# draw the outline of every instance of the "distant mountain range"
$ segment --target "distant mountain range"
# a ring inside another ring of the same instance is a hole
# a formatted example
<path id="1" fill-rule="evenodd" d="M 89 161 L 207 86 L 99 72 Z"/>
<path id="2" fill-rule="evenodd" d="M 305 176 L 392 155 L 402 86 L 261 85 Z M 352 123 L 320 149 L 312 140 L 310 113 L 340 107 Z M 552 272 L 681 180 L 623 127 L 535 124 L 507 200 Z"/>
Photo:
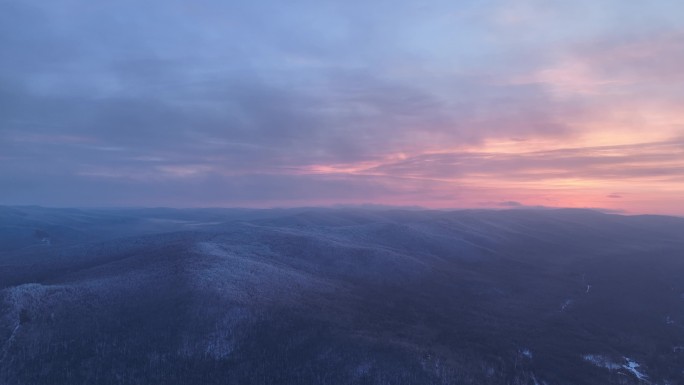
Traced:
<path id="1" fill-rule="evenodd" d="M 0 385 L 123 384 L 378 384 L 599 384 L 684 384 L 684 219 L 664 216 L 626 216 L 571 209 L 536 209 L 439 211 L 377 208 L 289 209 L 52 209 L 37 207 L 0 207 Z"/>

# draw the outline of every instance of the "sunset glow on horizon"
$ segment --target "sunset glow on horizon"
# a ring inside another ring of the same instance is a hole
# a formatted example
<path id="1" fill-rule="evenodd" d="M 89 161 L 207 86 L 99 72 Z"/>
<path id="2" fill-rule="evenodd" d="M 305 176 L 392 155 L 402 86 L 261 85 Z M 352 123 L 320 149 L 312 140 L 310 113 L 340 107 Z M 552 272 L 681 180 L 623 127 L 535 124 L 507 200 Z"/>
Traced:
<path id="1" fill-rule="evenodd" d="M 285 207 L 367 203 L 434 208 L 487 208 L 554 207 L 595 208 L 619 213 L 684 215 L 684 3 L 666 0 L 643 3 L 616 1 L 433 1 L 418 6 L 413 2 L 292 2 L 151 1 L 145 6 L 129 0 L 115 2 L 10 0 L 0 5 L 0 143 L 0 205 L 35 204 L 53 206 Z"/>

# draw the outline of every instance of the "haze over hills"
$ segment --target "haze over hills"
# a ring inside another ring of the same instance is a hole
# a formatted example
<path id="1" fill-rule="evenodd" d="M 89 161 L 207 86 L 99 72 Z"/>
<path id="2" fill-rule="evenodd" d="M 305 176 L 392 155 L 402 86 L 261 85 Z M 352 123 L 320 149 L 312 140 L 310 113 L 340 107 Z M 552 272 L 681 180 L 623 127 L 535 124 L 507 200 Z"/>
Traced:
<path id="1" fill-rule="evenodd" d="M 441 211 L 368 208 L 306 209 L 52 209 L 37 207 L 0 207 L 0 384 L 478 384 L 684 384 L 684 219 L 664 216 L 624 216 L 577 209 L 541 210 L 530 209 Z"/>

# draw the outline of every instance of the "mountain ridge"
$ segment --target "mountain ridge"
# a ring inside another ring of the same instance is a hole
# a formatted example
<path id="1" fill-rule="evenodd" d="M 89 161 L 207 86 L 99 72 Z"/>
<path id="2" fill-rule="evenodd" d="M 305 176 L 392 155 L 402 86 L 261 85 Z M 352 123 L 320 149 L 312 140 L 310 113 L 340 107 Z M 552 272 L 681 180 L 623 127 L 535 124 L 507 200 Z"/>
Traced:
<path id="1" fill-rule="evenodd" d="M 684 374 L 679 367 L 684 339 L 684 220 L 667 217 L 634 217 L 579 210 L 434 211 L 339 209 L 265 210 L 129 210 L 117 211 L 43 209 L 32 207 L 21 215 L 0 216 L 0 230 L 12 229 L 17 242 L 0 244 L 0 383 L 17 384 L 129 383 L 134 384 L 225 384 L 346 383 L 353 384 L 416 383 L 499 384 L 605 384 L 682 383 Z"/>

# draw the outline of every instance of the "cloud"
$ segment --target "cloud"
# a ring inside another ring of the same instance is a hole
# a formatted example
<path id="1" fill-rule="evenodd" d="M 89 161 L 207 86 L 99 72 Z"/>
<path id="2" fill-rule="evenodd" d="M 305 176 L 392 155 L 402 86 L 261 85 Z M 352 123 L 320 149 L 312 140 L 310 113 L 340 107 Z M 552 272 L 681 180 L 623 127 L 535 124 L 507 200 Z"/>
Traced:
<path id="1" fill-rule="evenodd" d="M 587 0 L 565 4 L 530 1 L 391 3 L 297 1 L 286 4 L 270 0 L 247 3 L 205 0 L 195 3 L 153 0 L 144 6 L 129 0 L 110 3 L 58 0 L 50 2 L 9 0 L 0 4 L 0 154 L 0 185 L 0 203 L 91 204 L 152 204 L 161 201 L 176 205 L 229 204 L 293 204 L 310 202 L 417 204 L 445 207 L 514 200 L 526 205 L 563 205 L 583 182 L 588 191 L 606 183 L 601 199 L 615 191 L 625 191 L 625 205 L 633 195 L 626 182 L 662 187 L 659 191 L 680 191 L 683 176 L 681 129 L 681 58 L 676 46 L 682 35 L 675 17 L 682 5 L 639 7 L 640 20 L 634 20 L 635 6 L 612 0 L 600 7 Z"/>
<path id="2" fill-rule="evenodd" d="M 501 152 L 485 152 L 469 151 L 420 154 L 394 162 L 390 162 L 376 166 L 362 172 L 373 174 L 386 174 L 410 176 L 416 178 L 461 179 L 470 178 L 484 178 L 494 180 L 523 180 L 565 179 L 574 178 L 590 180 L 618 178 L 677 177 L 682 175 L 684 170 L 684 153 L 681 139 L 663 142 L 645 143 L 629 145 L 569 148 L 511 153 Z"/>
<path id="3" fill-rule="evenodd" d="M 496 204 L 497 206 L 514 208 L 518 207 L 522 207 L 525 206 L 521 203 L 516 201 L 506 201 L 502 202 L 499 202 Z"/>

